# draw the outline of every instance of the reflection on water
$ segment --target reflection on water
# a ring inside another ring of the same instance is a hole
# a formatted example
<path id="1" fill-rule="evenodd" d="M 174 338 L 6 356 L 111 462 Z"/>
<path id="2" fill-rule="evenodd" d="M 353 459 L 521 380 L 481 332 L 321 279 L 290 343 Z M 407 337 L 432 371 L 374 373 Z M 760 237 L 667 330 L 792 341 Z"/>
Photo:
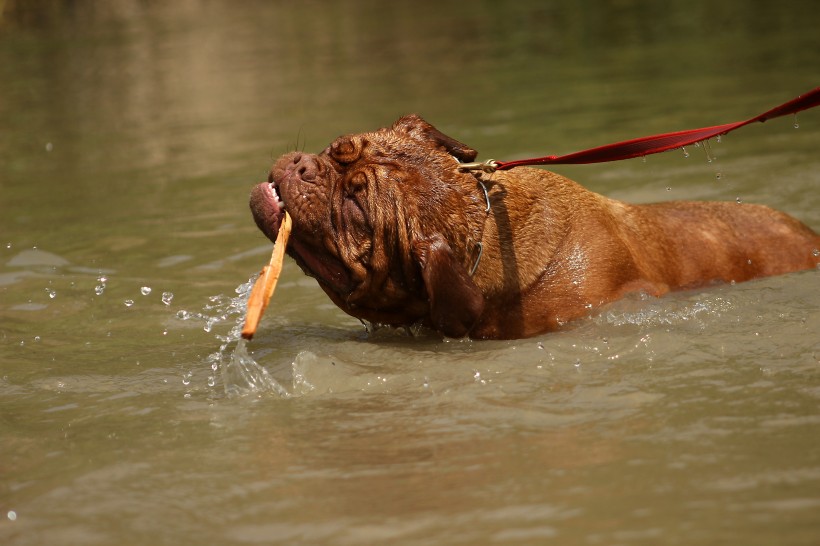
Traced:
<path id="1" fill-rule="evenodd" d="M 317 152 L 338 135 L 387 125 L 403 113 L 416 112 L 487 156 L 503 160 L 569 152 L 633 137 L 744 119 L 816 86 L 817 7 L 763 1 L 619 2 L 259 2 L 119 0 L 93 3 L 4 1 L 0 9 L 0 543 L 14 544 L 208 543 L 482 543 L 640 544 L 677 543 L 814 544 L 820 531 L 815 513 L 820 502 L 820 451 L 816 435 L 820 379 L 820 304 L 816 271 L 653 298 L 628 297 L 564 332 L 527 340 L 481 342 L 444 340 L 428 332 L 367 331 L 332 305 L 314 282 L 287 260 L 275 299 L 252 343 L 241 342 L 238 333 L 252 274 L 266 261 L 270 247 L 247 213 L 247 194 L 280 153 L 297 147 Z M 606 165 L 561 167 L 560 172 L 595 190 L 624 200 L 709 199 L 766 203 L 820 228 L 819 112 L 746 127 L 704 147 Z"/>

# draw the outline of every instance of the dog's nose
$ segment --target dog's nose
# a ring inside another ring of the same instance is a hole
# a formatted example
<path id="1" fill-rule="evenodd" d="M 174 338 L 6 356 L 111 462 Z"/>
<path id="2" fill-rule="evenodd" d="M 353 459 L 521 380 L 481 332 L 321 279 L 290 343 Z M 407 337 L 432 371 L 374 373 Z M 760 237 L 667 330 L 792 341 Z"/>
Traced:
<path id="1" fill-rule="evenodd" d="M 315 180 L 317 174 L 318 168 L 316 161 L 311 155 L 298 153 L 293 156 L 290 170 L 295 173 L 304 181 L 311 182 Z"/>

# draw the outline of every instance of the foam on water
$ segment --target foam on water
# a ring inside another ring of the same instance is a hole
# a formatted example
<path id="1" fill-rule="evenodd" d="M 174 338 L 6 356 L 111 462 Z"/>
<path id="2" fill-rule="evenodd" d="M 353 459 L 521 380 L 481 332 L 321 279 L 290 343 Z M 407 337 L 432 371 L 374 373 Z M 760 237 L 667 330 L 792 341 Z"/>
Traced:
<path id="1" fill-rule="evenodd" d="M 622 326 L 627 324 L 648 326 L 681 324 L 688 322 L 694 322 L 704 327 L 708 322 L 704 318 L 714 316 L 719 317 L 723 313 L 733 308 L 732 302 L 714 295 L 711 299 L 677 302 L 661 299 L 654 301 L 644 301 L 633 302 L 627 299 L 616 303 L 609 309 L 600 315 L 595 321 L 600 324 L 608 324 L 616 326 Z M 637 308 L 632 308 L 637 304 Z"/>

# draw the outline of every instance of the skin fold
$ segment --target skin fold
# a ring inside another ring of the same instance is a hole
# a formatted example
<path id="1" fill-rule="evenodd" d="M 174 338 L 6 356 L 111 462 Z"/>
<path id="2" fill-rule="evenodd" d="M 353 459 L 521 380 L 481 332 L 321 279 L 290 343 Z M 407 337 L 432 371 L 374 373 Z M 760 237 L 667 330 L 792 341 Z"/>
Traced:
<path id="1" fill-rule="evenodd" d="M 318 155 L 292 151 L 275 162 L 268 180 L 251 191 L 250 207 L 258 227 L 274 241 L 286 209 L 293 219 L 293 231 L 286 251 L 308 275 L 314 277 L 333 302 L 350 315 L 375 323 L 397 326 L 425 325 L 446 336 L 497 339 L 521 338 L 556 330 L 631 292 L 642 291 L 653 296 L 723 282 L 735 282 L 819 267 L 820 236 L 796 219 L 762 205 L 715 202 L 675 201 L 636 206 L 599 195 L 560 175 L 542 169 L 522 168 L 491 173 L 458 171 L 458 163 L 473 161 L 478 152 L 436 129 L 414 114 L 376 131 L 340 137 Z"/>

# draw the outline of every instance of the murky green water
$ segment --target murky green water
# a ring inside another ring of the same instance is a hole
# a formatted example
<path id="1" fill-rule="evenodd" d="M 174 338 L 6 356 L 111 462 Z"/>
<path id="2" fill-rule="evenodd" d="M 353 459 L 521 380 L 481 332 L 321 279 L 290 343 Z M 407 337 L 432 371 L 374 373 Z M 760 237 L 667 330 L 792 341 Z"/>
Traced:
<path id="1" fill-rule="evenodd" d="M 384 126 L 403 113 L 415 112 L 495 159 L 565 153 L 626 138 L 745 119 L 817 86 L 820 8 L 803 2 L 514 2 L 143 2 L 124 0 L 105 3 L 46 2 L 34 8 L 7 0 L 0 24 L 0 541 L 4 544 L 654 544 L 817 544 L 820 539 L 820 300 L 817 271 L 641 301 L 638 297 L 620 302 L 571 331 L 515 342 L 459 342 L 380 331 L 368 336 L 360 324 L 334 308 L 314 282 L 289 261 L 262 330 L 244 351 L 268 373 L 257 393 L 228 395 L 248 386 L 230 373 L 242 352 L 229 333 L 242 312 L 239 288 L 266 262 L 270 247 L 249 216 L 246 195 L 279 154 L 296 146 L 317 152 L 338 134 Z M 820 110 L 799 115 L 749 127 L 711 144 L 715 162 L 696 149 L 615 164 L 557 168 L 596 191 L 635 202 L 683 198 L 755 201 L 781 208 L 820 229 Z"/>

